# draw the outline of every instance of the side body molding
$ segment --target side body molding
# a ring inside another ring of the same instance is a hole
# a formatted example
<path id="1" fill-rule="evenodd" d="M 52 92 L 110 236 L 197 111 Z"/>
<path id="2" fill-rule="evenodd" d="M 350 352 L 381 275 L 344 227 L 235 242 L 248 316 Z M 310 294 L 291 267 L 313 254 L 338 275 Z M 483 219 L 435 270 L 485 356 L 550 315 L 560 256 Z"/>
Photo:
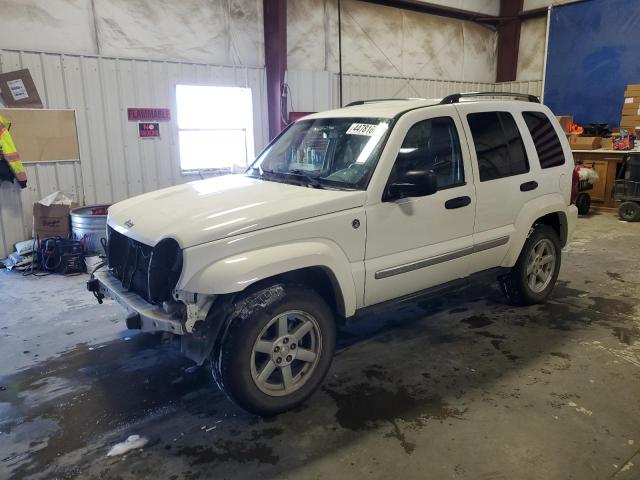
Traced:
<path id="1" fill-rule="evenodd" d="M 200 255 L 191 249 L 185 250 L 185 269 L 178 285 L 178 290 L 207 294 L 225 294 L 238 292 L 259 281 L 277 275 L 309 267 L 320 267 L 328 274 L 334 284 L 334 288 L 342 297 L 345 312 L 339 312 L 347 317 L 355 313 L 357 305 L 356 290 L 349 260 L 341 248 L 335 243 L 325 239 L 311 239 L 250 250 L 206 263 L 204 252 Z M 215 247 L 210 247 L 209 251 L 215 251 Z"/>

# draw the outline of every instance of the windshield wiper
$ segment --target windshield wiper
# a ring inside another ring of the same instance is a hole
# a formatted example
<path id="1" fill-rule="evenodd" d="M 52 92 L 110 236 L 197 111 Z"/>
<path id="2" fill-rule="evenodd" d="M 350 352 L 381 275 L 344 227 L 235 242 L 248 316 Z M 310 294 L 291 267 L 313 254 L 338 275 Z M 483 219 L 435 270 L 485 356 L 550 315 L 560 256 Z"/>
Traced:
<path id="1" fill-rule="evenodd" d="M 309 175 L 302 170 L 298 169 L 294 169 L 283 173 L 292 174 L 301 177 L 306 181 L 309 186 L 320 189 L 324 188 L 318 179 L 314 177 Z"/>
<path id="2" fill-rule="evenodd" d="M 315 178 L 309 175 L 302 170 L 296 169 L 289 171 L 283 172 L 279 171 L 275 171 L 271 169 L 264 169 L 260 167 L 252 167 L 253 170 L 259 170 L 259 176 L 265 178 L 269 178 L 281 180 L 286 180 L 293 176 L 299 177 L 309 186 L 320 189 L 324 188 L 319 181 Z"/>

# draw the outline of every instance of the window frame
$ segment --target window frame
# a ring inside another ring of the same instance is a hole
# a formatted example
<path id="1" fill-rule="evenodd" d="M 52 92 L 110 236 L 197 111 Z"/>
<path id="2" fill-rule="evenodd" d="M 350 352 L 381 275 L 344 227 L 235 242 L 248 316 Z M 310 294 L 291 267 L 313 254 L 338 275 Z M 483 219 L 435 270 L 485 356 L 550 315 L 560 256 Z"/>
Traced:
<path id="1" fill-rule="evenodd" d="M 466 120 L 471 136 L 471 140 L 473 144 L 473 149 L 476 159 L 476 164 L 478 171 L 478 178 L 480 182 L 487 182 L 526 174 L 531 172 L 531 164 L 524 140 L 523 134 L 520 128 L 513 112 L 504 110 L 486 110 L 484 111 L 470 112 L 466 114 Z M 502 131 L 503 139 L 502 144 L 506 149 L 508 157 L 509 174 L 486 179 L 482 179 L 478 152 L 472 126 L 469 120 L 469 116 L 491 113 L 496 115 Z M 520 139 L 526 165 L 526 170 L 515 173 L 511 172 L 513 164 L 503 120 L 501 115 L 509 115 L 512 120 Z"/>
<path id="2" fill-rule="evenodd" d="M 453 188 L 462 187 L 467 185 L 466 176 L 466 172 L 464 162 L 464 154 L 462 148 L 462 144 L 460 140 L 460 131 L 454 117 L 450 115 L 440 115 L 418 120 L 411 125 L 405 132 L 401 143 L 399 149 L 401 149 L 407 136 L 413 127 L 423 122 L 431 121 L 444 118 L 448 119 L 455 130 L 458 147 L 459 159 L 462 176 L 462 180 L 461 182 L 441 187 L 438 187 L 437 191 L 447 190 Z M 394 179 L 394 170 L 401 150 L 397 151 L 384 189 L 384 193 L 388 191 L 389 187 Z"/>
<path id="3" fill-rule="evenodd" d="M 522 110 L 521 112 L 522 118 L 526 126 L 536 154 L 540 168 L 544 170 L 564 166 L 566 163 L 566 157 L 561 139 L 554 124 L 549 115 L 542 111 L 538 110 Z M 559 163 L 547 166 L 543 166 L 540 157 L 540 153 L 534 137 L 525 116 L 526 114 L 533 115 L 543 115 L 551 127 L 559 146 L 562 157 L 562 163 Z"/>
<path id="4" fill-rule="evenodd" d="M 176 96 L 176 138 L 178 150 L 178 165 L 181 176 L 202 176 L 202 174 L 224 174 L 233 173 L 234 169 L 234 164 L 224 167 L 211 167 L 191 169 L 184 169 L 182 161 L 180 137 L 182 132 L 242 132 L 244 137 L 244 146 L 245 164 L 241 167 L 245 169 L 252 164 L 255 159 L 255 130 L 254 126 L 255 120 L 253 112 L 253 90 L 247 86 L 238 86 L 185 83 L 176 83 L 174 86 L 174 93 Z M 219 88 L 245 90 L 249 91 L 251 107 L 251 125 L 247 125 L 242 128 L 180 128 L 179 115 L 178 88 L 180 87 Z M 251 134 L 252 139 L 248 138 Z"/>

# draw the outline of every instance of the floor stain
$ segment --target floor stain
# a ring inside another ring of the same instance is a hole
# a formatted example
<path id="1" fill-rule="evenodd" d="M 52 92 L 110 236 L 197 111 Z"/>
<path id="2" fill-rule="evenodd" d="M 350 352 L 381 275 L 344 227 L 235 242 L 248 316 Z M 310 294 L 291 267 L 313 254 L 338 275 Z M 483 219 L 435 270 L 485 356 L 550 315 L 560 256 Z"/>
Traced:
<path id="1" fill-rule="evenodd" d="M 330 386 L 324 387 L 325 391 L 333 398 L 337 406 L 336 419 L 341 427 L 349 430 L 358 431 L 377 428 L 386 423 L 393 427 L 393 431 L 384 436 L 398 439 L 401 445 L 407 454 L 411 454 L 416 446 L 407 440 L 399 425 L 405 424 L 413 428 L 424 427 L 429 420 L 443 421 L 451 418 L 461 420 L 466 411 L 448 406 L 440 397 L 423 397 L 404 386 L 398 386 L 386 388 L 365 383 L 361 383 L 340 389 Z"/>
<path id="2" fill-rule="evenodd" d="M 241 463 L 255 462 L 274 465 L 278 463 L 279 457 L 275 455 L 272 448 L 266 444 L 257 440 L 263 439 L 272 439 L 277 436 L 282 434 L 283 430 L 279 428 L 268 428 L 260 432 L 255 430 L 250 439 L 239 441 L 226 440 L 217 442 L 212 446 L 205 445 L 185 446 L 181 446 L 177 448 L 175 454 L 178 456 L 185 456 L 190 458 L 190 465 L 193 466 L 204 464 L 214 464 L 229 461 L 229 460 Z"/>
<path id="3" fill-rule="evenodd" d="M 486 315 L 482 314 L 474 315 L 461 320 L 464 323 L 469 324 L 468 328 L 475 329 L 484 327 L 493 324 L 493 321 L 489 319 Z"/>
<path id="4" fill-rule="evenodd" d="M 0 426 L 4 433 L 18 432 L 22 435 L 45 437 L 47 443 L 29 448 L 27 461 L 17 457 L 13 463 L 15 477 L 27 476 L 52 464 L 57 457 L 85 447 L 95 438 L 116 428 L 151 416 L 157 411 L 170 408 L 186 395 L 201 388 L 213 388 L 207 375 L 192 374 L 187 381 L 176 386 L 166 379 L 179 375 L 190 362 L 182 357 L 175 346 L 159 346 L 157 336 L 140 335 L 127 342 L 118 341 L 100 348 L 92 348 L 83 344 L 48 362 L 46 372 L 36 366 L 4 379 L 9 387 L 0 393 L 0 401 L 11 405 L 11 415 Z M 55 392 L 47 392 L 47 384 L 53 379 L 66 379 L 71 383 L 61 395 L 54 396 Z M 31 397 L 39 399 L 34 405 L 26 401 Z M 47 425 L 48 431 L 39 433 L 43 424 Z M 215 413 L 215 409 L 211 408 L 209 414 Z"/>
<path id="5" fill-rule="evenodd" d="M 491 333 L 486 331 L 476 331 L 478 332 L 473 332 L 477 335 L 479 335 L 485 337 L 494 339 L 503 340 L 507 338 L 505 335 Z"/>
<path id="6" fill-rule="evenodd" d="M 465 312 L 469 310 L 467 307 L 457 307 L 459 308 L 454 308 L 448 311 L 449 314 L 452 314 Z"/>

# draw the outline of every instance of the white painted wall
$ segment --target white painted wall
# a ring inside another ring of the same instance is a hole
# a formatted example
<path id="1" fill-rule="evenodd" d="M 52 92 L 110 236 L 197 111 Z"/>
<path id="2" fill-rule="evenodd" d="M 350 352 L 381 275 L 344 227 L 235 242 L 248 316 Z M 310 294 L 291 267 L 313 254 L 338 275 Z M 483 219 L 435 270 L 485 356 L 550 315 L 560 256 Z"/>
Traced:
<path id="1" fill-rule="evenodd" d="M 262 0 L 94 0 L 99 54 L 110 56 L 162 60 L 173 60 L 214 64 L 262 66 L 264 62 Z"/>
<path id="2" fill-rule="evenodd" d="M 522 24 L 517 69 L 517 80 L 522 81 L 537 80 L 542 79 L 543 73 L 546 37 L 547 17 L 543 17 L 525 20 Z"/>
<path id="3" fill-rule="evenodd" d="M 583 0 L 524 0 L 523 7 L 523 11 L 526 11 L 551 6 L 560 5 L 568 3 L 572 3 L 580 1 L 585 1 Z"/>
<path id="4" fill-rule="evenodd" d="M 0 72 L 29 68 L 46 108 L 75 109 L 81 158 L 74 162 L 54 162 L 27 164 L 28 188 L 22 191 L 15 185 L 5 182 L 0 183 L 0 258 L 11 252 L 14 243 L 31 237 L 32 203 L 59 189 L 75 193 L 78 201 L 85 204 L 112 203 L 142 193 L 198 178 L 182 175 L 179 164 L 175 95 L 175 84 L 188 84 L 247 87 L 252 89 L 254 109 L 254 135 L 256 152 L 268 142 L 266 87 L 264 68 L 151 61 L 140 61 L 105 57 L 50 54 L 0 50 Z M 137 122 L 127 122 L 127 107 L 167 107 L 171 109 L 172 121 L 160 124 L 161 139 L 138 139 Z"/>
<path id="5" fill-rule="evenodd" d="M 343 72 L 351 74 L 375 75 L 487 82 L 494 82 L 496 71 L 496 50 L 497 34 L 492 29 L 470 22 L 366 3 L 355 0 L 343 0 L 342 5 L 342 36 Z M 314 70 L 321 69 L 338 72 L 338 45 L 337 2 L 333 0 L 297 0 L 288 4 L 288 66 L 294 70 Z"/>
<path id="6" fill-rule="evenodd" d="M 262 0 L 10 0 L 0 0 L 0 26 L 2 48 L 72 54 L 97 54 L 122 58 L 135 58 L 217 64 L 260 66 L 264 64 L 263 43 Z"/>
<path id="7" fill-rule="evenodd" d="M 0 0 L 0 30 L 2 37 L 1 48 L 41 51 L 47 51 L 84 54 L 98 54 L 94 25 L 93 14 L 90 0 Z"/>

